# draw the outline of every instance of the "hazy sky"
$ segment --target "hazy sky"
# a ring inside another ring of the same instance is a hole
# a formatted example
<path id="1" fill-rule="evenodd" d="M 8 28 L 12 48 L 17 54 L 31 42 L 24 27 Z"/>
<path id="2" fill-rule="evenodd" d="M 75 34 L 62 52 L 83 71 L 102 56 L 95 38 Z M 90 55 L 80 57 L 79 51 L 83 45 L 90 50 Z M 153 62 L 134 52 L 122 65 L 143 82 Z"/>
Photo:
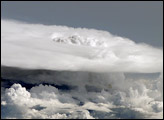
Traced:
<path id="1" fill-rule="evenodd" d="M 163 47 L 163 2 L 158 2 L 160 1 L 154 2 L 151 1 L 147 2 L 118 2 L 109 1 L 103 2 L 88 2 L 90 1 L 83 2 L 79 2 L 51 1 L 46 2 L 44 1 L 38 1 L 40 2 L 32 1 L 13 2 L 1 2 L 1 9 L 2 13 L 1 18 L 10 19 L 14 19 L 34 23 L 39 23 L 51 25 L 53 24 L 58 25 L 64 25 L 72 27 L 80 27 L 91 28 L 109 31 L 113 34 L 129 38 L 137 42 L 143 42 L 159 47 Z"/>

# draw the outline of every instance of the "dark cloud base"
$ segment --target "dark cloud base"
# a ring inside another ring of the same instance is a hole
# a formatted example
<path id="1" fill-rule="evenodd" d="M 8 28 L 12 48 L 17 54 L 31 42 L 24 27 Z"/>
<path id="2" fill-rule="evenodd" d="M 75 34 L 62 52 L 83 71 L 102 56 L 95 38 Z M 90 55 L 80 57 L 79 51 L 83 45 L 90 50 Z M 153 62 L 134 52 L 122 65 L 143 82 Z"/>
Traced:
<path id="1" fill-rule="evenodd" d="M 103 84 L 105 79 L 104 77 L 107 73 L 79 72 L 81 71 L 59 71 L 35 69 L 25 69 L 13 67 L 1 66 L 1 96 L 2 100 L 5 100 L 5 89 L 11 89 L 13 84 L 19 84 L 23 87 L 30 93 L 32 88 L 36 89 L 40 85 L 42 85 L 40 92 L 44 91 L 45 86 L 45 91 L 54 88 L 58 90 L 61 95 L 70 94 L 70 99 L 63 97 L 63 98 L 58 95 L 58 100 L 62 103 L 72 103 L 81 108 L 85 106 L 89 102 L 98 106 L 101 104 L 105 103 L 109 101 L 116 107 L 107 107 L 110 111 L 110 112 L 98 110 L 89 108 L 85 109 L 91 117 L 98 119 L 142 119 L 147 118 L 147 114 L 140 112 L 136 110 L 130 106 L 129 107 L 125 105 L 121 101 L 124 97 L 122 93 L 115 94 L 115 91 L 121 90 L 115 83 L 107 84 L 108 88 L 105 88 L 105 85 L 100 83 L 95 83 L 101 80 Z M 6 105 L 1 105 L 1 118 L 23 118 L 26 111 L 19 107 L 19 103 L 10 103 Z M 83 118 L 83 111 L 79 110 L 75 110 L 74 113 L 67 112 L 73 108 L 62 108 L 63 110 L 59 110 L 59 115 L 64 113 L 66 118 Z M 151 74 L 140 74 L 125 73 L 123 78 L 123 76 L 116 78 L 109 77 L 109 81 L 112 80 L 117 81 L 117 79 L 122 79 L 133 78 L 133 77 L 137 79 L 142 78 L 148 78 L 152 76 Z M 44 105 L 44 101 L 43 104 L 36 104 L 32 106 L 28 107 L 28 110 L 34 110 L 40 112 L 48 109 L 48 107 Z M 104 101 L 97 97 L 104 93 L 102 92 L 105 91 L 105 95 L 106 97 Z M 157 113 L 161 111 L 155 104 L 154 109 Z M 152 75 L 154 76 L 158 77 L 158 72 Z M 79 91 L 84 87 L 85 91 Z M 46 86 L 51 87 L 51 88 L 47 89 Z M 37 116 L 33 116 L 32 118 L 37 118 Z M 132 97 L 128 99 L 133 99 Z M 100 84 L 100 86 L 97 85 Z"/>

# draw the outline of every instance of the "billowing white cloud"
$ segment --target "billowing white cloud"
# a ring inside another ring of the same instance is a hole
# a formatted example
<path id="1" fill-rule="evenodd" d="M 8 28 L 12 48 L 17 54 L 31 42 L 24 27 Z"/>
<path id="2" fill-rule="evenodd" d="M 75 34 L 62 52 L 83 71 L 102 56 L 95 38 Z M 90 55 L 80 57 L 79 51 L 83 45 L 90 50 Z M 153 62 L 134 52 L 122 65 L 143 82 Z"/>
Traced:
<path id="1" fill-rule="evenodd" d="M 1 63 L 2 65 L 18 67 L 36 69 L 66 70 L 79 71 L 107 72 L 145 72 L 143 73 L 162 72 L 163 60 L 163 53 L 162 49 L 157 48 L 144 44 L 137 44 L 130 40 L 129 39 L 113 35 L 112 36 L 109 32 L 91 29 L 79 28 L 72 28 L 60 26 L 49 26 L 38 24 L 31 24 L 19 22 L 17 21 L 1 20 Z"/>
<path id="2" fill-rule="evenodd" d="M 124 119 L 145 118 L 163 118 L 163 52 L 162 48 L 157 48 L 144 44 L 137 44 L 129 39 L 113 35 L 108 32 L 91 29 L 79 28 L 71 28 L 63 26 L 49 26 L 38 24 L 31 24 L 8 20 L 1 20 L 1 71 L 2 82 L 1 91 L 1 98 L 2 118 L 47 118 L 54 119 L 59 118 L 63 119 L 72 118 L 89 118 L 93 119 L 110 118 Z M 137 77 L 135 78 L 126 76 L 127 73 L 159 73 L 161 74 L 154 79 Z M 66 91 L 58 86 L 66 85 Z M 27 87 L 32 86 L 32 88 Z"/>
<path id="3" fill-rule="evenodd" d="M 157 96 L 152 96 L 150 92 L 154 92 L 153 90 L 146 86 L 143 80 L 139 80 L 131 82 L 127 79 L 124 84 L 129 83 L 132 85 L 121 90 L 116 87 L 115 84 L 107 90 L 103 90 L 100 92 L 87 92 L 87 88 L 84 91 L 78 90 L 66 92 L 63 92 L 52 86 L 48 85 L 42 85 L 36 86 L 32 88 L 28 91 L 23 87 L 19 84 L 15 84 L 10 88 L 5 90 L 5 96 L 4 94 L 1 104 L 2 108 L 2 117 L 5 118 L 64 118 L 102 118 L 107 117 L 106 114 L 110 118 L 119 118 L 124 116 L 128 116 L 124 118 L 130 118 L 129 114 L 135 115 L 131 118 L 161 118 L 163 117 L 163 103 L 162 96 L 161 92 L 156 89 L 155 92 L 161 96 L 160 100 Z M 127 111 L 121 115 L 116 112 L 117 111 L 122 110 L 120 109 Z M 105 116 L 100 116 L 99 113 L 105 114 Z M 78 104 L 82 102 L 84 104 Z"/>

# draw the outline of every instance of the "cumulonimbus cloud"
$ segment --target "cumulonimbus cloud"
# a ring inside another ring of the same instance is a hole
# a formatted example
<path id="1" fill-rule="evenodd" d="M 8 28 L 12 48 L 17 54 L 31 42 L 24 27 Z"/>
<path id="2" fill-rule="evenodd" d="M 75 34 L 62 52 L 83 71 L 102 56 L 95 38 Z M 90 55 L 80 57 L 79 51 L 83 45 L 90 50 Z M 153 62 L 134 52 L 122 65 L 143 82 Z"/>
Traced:
<path id="1" fill-rule="evenodd" d="M 143 43 L 137 44 L 131 40 L 110 34 L 109 32 L 91 29 L 81 28 L 72 28 L 64 26 L 58 26 L 52 25 L 48 26 L 39 24 L 32 24 L 9 20 L 1 20 L 1 76 L 3 79 L 1 89 L 1 98 L 2 118 L 54 118 L 75 118 L 89 118 L 93 119 L 112 118 L 116 119 L 121 118 L 163 118 L 163 48 L 156 48 Z M 135 77 L 132 75 L 126 76 L 129 72 L 138 73 L 136 74 L 162 73 L 158 76 L 153 78 L 147 78 Z M 64 83 L 67 92 L 61 88 Z M 45 83 L 49 85 L 44 85 Z"/>
<path id="2" fill-rule="evenodd" d="M 71 28 L 63 26 L 58 26 L 52 25 L 48 26 L 39 24 L 31 24 L 8 20 L 1 20 L 1 63 L 2 65 L 18 67 L 36 69 L 36 68 L 40 69 L 63 70 L 82 71 L 105 72 L 145 72 L 143 73 L 162 72 L 163 60 L 163 52 L 162 48 L 157 48 L 150 46 L 146 44 L 137 44 L 129 39 L 113 35 L 108 32 L 99 30 L 80 28 Z"/>

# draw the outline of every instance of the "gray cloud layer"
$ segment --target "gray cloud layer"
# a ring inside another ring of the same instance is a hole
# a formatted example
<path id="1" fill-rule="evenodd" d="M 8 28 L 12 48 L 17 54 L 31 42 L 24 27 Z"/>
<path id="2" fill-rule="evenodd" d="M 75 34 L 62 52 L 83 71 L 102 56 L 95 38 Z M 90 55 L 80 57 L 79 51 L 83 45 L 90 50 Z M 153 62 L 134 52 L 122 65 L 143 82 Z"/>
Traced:
<path id="1" fill-rule="evenodd" d="M 80 72 L 60 71 L 34 70 L 25 70 L 10 68 L 2 68 L 2 78 L 5 78 L 7 80 L 2 81 L 2 87 L 4 87 L 10 82 L 15 84 L 10 87 L 6 89 L 2 88 L 2 99 L 1 103 L 2 111 L 2 118 L 100 118 L 133 118 L 163 118 L 163 73 L 158 78 L 158 76 L 154 79 L 144 79 L 140 77 L 136 78 L 131 77 L 127 77 L 122 73 L 102 73 Z M 61 86 L 64 84 L 69 87 L 65 90 L 53 85 Z M 33 88 L 28 88 L 28 90 L 20 85 L 19 83 L 26 86 L 31 84 Z M 41 85 L 47 83 L 52 85 Z M 26 83 L 26 85 L 21 83 Z"/>

